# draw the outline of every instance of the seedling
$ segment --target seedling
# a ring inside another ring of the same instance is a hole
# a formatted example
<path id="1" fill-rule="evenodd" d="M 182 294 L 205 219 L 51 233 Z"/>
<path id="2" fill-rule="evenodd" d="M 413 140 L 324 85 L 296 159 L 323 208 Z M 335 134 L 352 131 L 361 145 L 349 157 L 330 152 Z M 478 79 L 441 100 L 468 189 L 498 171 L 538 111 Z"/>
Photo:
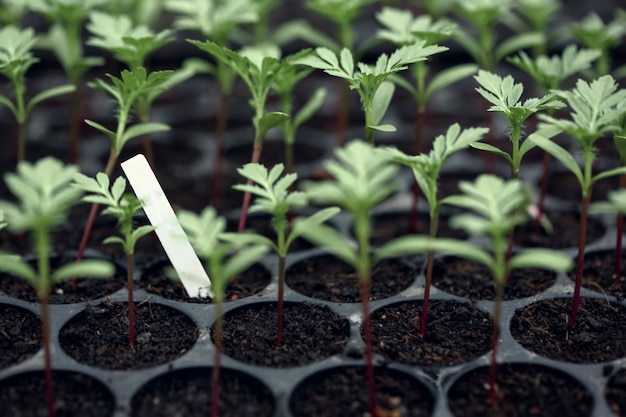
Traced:
<path id="1" fill-rule="evenodd" d="M 564 131 L 578 141 L 583 159 L 583 165 L 582 169 L 571 154 L 567 150 L 539 134 L 533 135 L 528 139 L 549 153 L 575 175 L 581 185 L 581 210 L 575 285 L 574 290 L 572 309 L 568 323 L 568 334 L 574 329 L 579 303 L 582 278 L 588 212 L 593 185 L 598 181 L 605 178 L 626 173 L 626 167 L 613 169 L 593 175 L 592 164 L 597 151 L 595 147 L 596 140 L 608 133 L 618 131 L 620 127 L 616 125 L 626 110 L 625 106 L 617 105 L 626 98 L 626 90 L 622 89 L 618 90 L 618 85 L 610 74 L 599 78 L 589 83 L 583 80 L 579 79 L 574 89 L 561 92 L 560 97 L 564 99 L 571 108 L 571 120 L 559 119 L 540 113 L 539 118 L 548 125 Z"/>
<path id="2" fill-rule="evenodd" d="M 225 2 L 214 0 L 167 0 L 166 8 L 180 15 L 175 19 L 175 26 L 181 29 L 198 31 L 204 38 L 212 41 L 221 47 L 228 47 L 230 40 L 242 25 L 254 23 L 259 20 L 259 12 L 255 3 L 250 0 L 234 0 Z M 229 100 L 237 73 L 234 69 L 225 62 L 219 59 L 213 64 L 206 63 L 208 72 L 213 73 L 219 89 L 219 106 L 216 120 L 214 162 L 210 178 L 209 193 L 213 205 L 219 204 L 222 160 L 224 137 L 227 128 L 229 109 Z"/>
<path id="3" fill-rule="evenodd" d="M 571 26 L 571 33 L 581 44 L 590 49 L 600 50 L 601 54 L 596 63 L 595 74 L 588 74 L 593 78 L 609 74 L 611 74 L 617 79 L 626 76 L 626 65 L 613 69 L 610 60 L 610 50 L 620 45 L 626 32 L 626 13 L 620 13 L 610 22 L 606 23 L 594 12 L 590 12 L 585 18 Z"/>
<path id="4" fill-rule="evenodd" d="M 5 26 L 0 31 L 0 42 L 2 49 L 0 56 L 0 73 L 10 80 L 13 99 L 0 94 L 0 103 L 6 106 L 14 115 L 17 125 L 16 147 L 17 151 L 16 159 L 18 164 L 25 159 L 25 144 L 26 138 L 25 125 L 31 110 L 36 105 L 48 99 L 74 91 L 74 85 L 63 85 L 44 90 L 33 97 L 30 101 L 26 101 L 26 81 L 25 74 L 34 63 L 38 62 L 37 58 L 33 57 L 31 50 L 38 39 L 31 28 L 23 30 L 13 26 Z"/>
<path id="5" fill-rule="evenodd" d="M 437 197 L 439 175 L 444 162 L 455 153 L 467 148 L 473 144 L 481 140 L 488 130 L 487 128 L 470 128 L 461 130 L 459 124 L 454 124 L 448 128 L 445 135 L 438 136 L 433 143 L 433 149 L 427 154 L 422 154 L 415 156 L 407 155 L 395 148 L 383 148 L 395 162 L 408 166 L 412 169 L 417 184 L 429 203 L 430 224 L 429 237 L 436 238 L 439 221 L 439 209 L 442 203 Z M 434 260 L 434 251 L 430 250 L 428 254 L 425 287 L 420 329 L 420 336 L 424 338 L 426 331 L 430 291 Z"/>
<path id="6" fill-rule="evenodd" d="M 84 56 L 82 37 L 83 23 L 93 9 L 105 3 L 109 0 L 29 0 L 27 3 L 29 8 L 45 17 L 51 24 L 49 31 L 42 44 L 53 51 L 64 70 L 70 83 L 75 87 L 70 106 L 70 142 L 69 161 L 76 164 L 79 159 L 79 142 L 81 122 L 82 88 L 85 73 L 91 68 L 102 65 L 105 61 L 100 57 L 92 57 Z"/>
<path id="7" fill-rule="evenodd" d="M 295 208 L 307 206 L 307 198 L 304 192 L 288 192 L 297 178 L 296 173 L 288 173 L 282 176 L 284 169 L 282 164 L 275 165 L 269 172 L 263 165 L 250 163 L 238 169 L 239 174 L 254 183 L 250 184 L 238 184 L 232 188 L 253 194 L 257 197 L 250 209 L 251 212 L 264 212 L 272 215 L 272 225 L 276 233 L 276 241 L 272 241 L 264 236 L 256 235 L 258 241 L 272 248 L 278 256 L 279 261 L 278 290 L 278 316 L 276 346 L 282 346 L 285 269 L 285 262 L 290 245 L 302 234 L 304 230 L 324 222 L 340 210 L 336 208 L 327 208 L 305 219 L 300 219 L 294 228 L 289 228 L 288 213 Z"/>
<path id="8" fill-rule="evenodd" d="M 160 123 L 138 123 L 128 127 L 129 122 L 137 100 L 141 97 L 160 93 L 172 71 L 155 71 L 148 75 L 144 67 L 138 67 L 135 71 L 123 70 L 120 78 L 107 74 L 112 84 L 108 84 L 99 78 L 90 86 L 103 90 L 113 97 L 117 103 L 118 107 L 116 111 L 118 121 L 116 131 L 112 131 L 100 124 L 90 120 L 85 120 L 86 123 L 109 137 L 111 141 L 111 145 L 108 159 L 104 173 L 110 177 L 124 145 L 131 139 L 146 134 L 168 130 L 170 126 Z M 82 258 L 99 205 L 94 203 L 90 211 L 77 255 L 78 259 Z"/>
<path id="9" fill-rule="evenodd" d="M 48 417 L 54 416 L 54 408 L 50 340 L 50 320 L 48 303 L 52 285 L 75 277 L 104 278 L 110 277 L 115 271 L 110 263 L 98 260 L 87 260 L 79 263 L 75 262 L 64 265 L 52 272 L 50 270 L 50 255 L 52 250 L 51 231 L 65 222 L 70 207 L 78 202 L 82 193 L 69 185 L 73 177 L 79 170 L 74 166 L 65 166 L 53 157 L 47 157 L 34 164 L 19 162 L 16 173 L 9 173 L 4 176 L 6 184 L 14 196 L 19 200 L 18 204 L 0 199 L 0 208 L 6 216 L 9 230 L 14 233 L 30 232 L 32 236 L 32 243 L 37 263 L 36 268 L 17 256 L 0 254 L 0 270 L 25 280 L 37 291 L 41 311 L 42 341 L 44 348 L 45 384 Z"/>
<path id="10" fill-rule="evenodd" d="M 384 152 L 360 140 L 350 141 L 344 148 L 338 148 L 335 152 L 336 160 L 326 161 L 324 168 L 335 179 L 319 183 L 304 183 L 303 187 L 313 202 L 340 206 L 352 216 L 356 241 L 356 247 L 342 235 L 332 227 L 320 223 L 314 224 L 305 224 L 297 219 L 294 223 L 294 228 L 301 228 L 303 237 L 317 245 L 328 250 L 336 256 L 354 267 L 358 276 L 362 313 L 363 328 L 369 408 L 372 416 L 376 415 L 376 407 L 372 345 L 371 321 L 369 311 L 371 276 L 373 266 L 382 259 L 377 250 L 372 253 L 370 247 L 371 220 L 370 215 L 372 209 L 393 193 L 397 189 L 393 179 L 399 168 L 390 163 L 389 158 Z"/>
<path id="11" fill-rule="evenodd" d="M 563 35 L 559 34 L 550 34 L 548 29 L 557 14 L 562 7 L 561 0 L 519 0 L 516 5 L 519 15 L 512 13 L 507 14 L 503 17 L 504 23 L 510 27 L 518 33 L 534 33 L 541 34 L 545 40 L 533 47 L 533 56 L 536 58 L 546 54 L 549 45 L 555 44 L 557 39 Z"/>
<path id="12" fill-rule="evenodd" d="M 144 25 L 151 28 L 158 20 L 162 15 L 164 6 L 163 1 L 124 0 L 108 0 L 104 7 L 108 13 L 119 16 L 124 15 L 130 17 L 134 25 Z"/>
<path id="13" fill-rule="evenodd" d="M 326 88 L 320 86 L 294 116 L 284 121 L 280 127 L 284 133 L 285 151 L 285 164 L 287 173 L 293 172 L 294 158 L 294 145 L 296 138 L 297 129 L 305 122 L 310 119 L 323 103 L 327 93 Z M 289 115 L 293 114 L 293 92 L 298 82 L 305 77 L 312 71 L 310 68 L 294 63 L 288 59 L 279 78 L 278 76 L 274 81 L 273 90 L 278 93 L 282 112 Z"/>
<path id="14" fill-rule="evenodd" d="M 134 301 L 133 297 L 134 281 L 134 252 L 137 241 L 154 230 L 153 226 L 146 225 L 135 227 L 133 219 L 141 211 L 142 203 L 133 194 L 125 193 L 126 181 L 123 177 L 118 177 L 111 187 L 109 177 L 106 173 L 99 172 L 94 179 L 79 173 L 75 175 L 73 186 L 78 189 L 91 194 L 83 197 L 81 201 L 108 206 L 101 214 L 114 216 L 117 220 L 122 237 L 114 236 L 109 237 L 104 240 L 104 244 L 117 243 L 122 245 L 127 259 L 127 280 L 128 302 L 129 336 L 129 345 L 134 348 L 135 340 Z"/>
<path id="15" fill-rule="evenodd" d="M 306 50 L 281 60 L 280 59 L 280 51 L 275 45 L 267 44 L 244 48 L 239 53 L 209 41 L 202 43 L 197 41 L 189 40 L 189 42 L 223 62 L 233 69 L 242 79 L 248 87 L 251 95 L 250 104 L 255 113 L 252 120 L 255 131 L 251 163 L 259 163 L 262 151 L 264 137 L 269 130 L 283 124 L 290 116 L 282 112 L 267 112 L 266 107 L 267 99 L 271 89 L 277 79 L 282 76 L 285 69 L 307 54 Z M 247 191 L 244 195 L 238 229 L 238 233 L 244 230 L 251 195 Z"/>
<path id="16" fill-rule="evenodd" d="M 618 126 L 620 126 L 620 130 L 614 135 L 614 143 L 620 158 L 620 163 L 622 167 L 626 166 L 626 110 L 619 119 L 618 117 Z M 616 277 L 621 276 L 621 269 L 622 237 L 624 222 L 624 213 L 621 211 L 617 211 L 617 225 L 615 250 L 616 258 L 615 271 Z M 622 174 L 619 179 L 620 189 L 626 188 L 626 174 Z M 626 101 L 623 101 L 618 104 L 618 108 L 626 108 Z"/>
<path id="17" fill-rule="evenodd" d="M 493 175 L 482 174 L 473 183 L 464 181 L 460 182 L 459 187 L 463 194 L 451 196 L 443 199 L 441 203 L 454 205 L 472 210 L 475 214 L 461 214 L 450 218 L 450 226 L 464 230 L 470 235 L 488 236 L 490 243 L 491 251 L 480 248 L 468 242 L 451 239 L 435 239 L 428 237 L 406 237 L 398 239 L 396 243 L 387 245 L 383 250 L 383 256 L 392 253 L 414 253 L 420 251 L 434 251 L 462 257 L 485 265 L 492 274 L 496 285 L 494 305 L 490 376 L 489 399 L 493 404 L 497 403 L 497 350 L 500 328 L 501 309 L 503 300 L 506 276 L 513 270 L 521 268 L 539 268 L 559 272 L 564 272 L 572 268 L 573 262 L 567 255 L 553 250 L 533 248 L 522 251 L 508 258 L 506 256 L 506 235 L 516 226 L 527 220 L 527 210 L 531 197 L 529 191 L 519 179 L 506 181 Z"/>
<path id="18" fill-rule="evenodd" d="M 615 191 L 610 191 L 608 195 L 608 200 L 591 204 L 589 210 L 591 214 L 608 213 L 614 213 L 619 215 L 623 220 L 623 216 L 626 212 L 626 189 L 622 189 Z M 616 246 L 615 253 L 614 286 L 618 287 L 622 278 L 622 249 L 621 242 L 623 237 L 619 228 L 617 231 Z"/>
<path id="19" fill-rule="evenodd" d="M 562 84 L 566 79 L 575 74 L 586 70 L 590 67 L 592 62 L 600 56 L 600 52 L 596 50 L 582 49 L 579 50 L 576 45 L 569 45 L 563 51 L 561 55 L 554 55 L 550 57 L 541 55 L 533 60 L 524 52 L 520 52 L 517 56 L 509 58 L 508 61 L 512 63 L 530 75 L 537 83 L 545 95 L 553 90 L 559 90 Z M 540 222 L 544 212 L 544 203 L 547 187 L 548 175 L 550 163 L 550 153 L 544 152 L 541 183 L 537 205 L 538 213 L 537 220 L 535 224 L 535 232 L 539 232 Z M 549 115 L 553 116 L 555 112 L 553 108 L 547 109 Z"/>
<path id="20" fill-rule="evenodd" d="M 215 312 L 216 320 L 214 330 L 215 356 L 212 374 L 211 417 L 216 417 L 219 403 L 219 379 L 222 348 L 223 326 L 223 308 L 225 288 L 228 282 L 234 277 L 247 269 L 267 253 L 269 247 L 260 243 L 253 235 L 245 233 L 225 235 L 226 219 L 218 217 L 214 208 L 208 207 L 200 215 L 186 211 L 179 211 L 177 215 L 180 223 L 199 257 L 205 262 L 207 272 L 211 278 L 212 290 L 214 294 Z"/>
<path id="21" fill-rule="evenodd" d="M 394 84 L 385 81 L 392 75 L 408 68 L 407 66 L 416 62 L 426 60 L 429 56 L 448 49 L 447 48 L 435 45 L 426 45 L 426 41 L 419 41 L 409 46 L 404 46 L 396 50 L 389 57 L 385 54 L 380 55 L 374 67 L 360 62 L 355 66 L 352 54 L 349 50 L 344 48 L 338 56 L 328 48 L 320 47 L 316 48 L 316 54 L 307 56 L 298 61 L 314 68 L 324 70 L 327 74 L 347 80 L 351 88 L 358 92 L 365 116 L 365 132 L 367 143 L 374 144 L 374 131 L 394 132 L 395 126 L 388 124 L 380 124 L 388 108 L 395 89 Z"/>
<path id="22" fill-rule="evenodd" d="M 15 26 L 20 27 L 23 16 L 27 10 L 27 4 L 21 0 L 5 0 L 0 7 L 0 22 L 2 22 L 3 26 Z"/>
<path id="23" fill-rule="evenodd" d="M 130 71 L 134 72 L 140 67 L 145 67 L 145 62 L 148 55 L 161 48 L 174 40 L 174 34 L 169 28 L 156 33 L 142 25 L 134 25 L 128 16 L 113 16 L 95 10 L 91 15 L 87 28 L 93 35 L 86 43 L 111 52 L 116 59 L 126 64 Z M 176 85 L 191 77 L 197 71 L 201 70 L 201 66 L 195 65 L 194 61 L 187 60 L 181 69 L 174 71 L 168 79 L 162 83 L 159 89 L 152 89 L 138 96 L 133 106 L 134 112 L 137 116 L 140 123 L 147 123 L 150 118 L 150 113 L 153 102 L 162 94 Z M 149 134 L 144 134 L 142 138 L 145 155 L 153 169 L 156 169 Z"/>

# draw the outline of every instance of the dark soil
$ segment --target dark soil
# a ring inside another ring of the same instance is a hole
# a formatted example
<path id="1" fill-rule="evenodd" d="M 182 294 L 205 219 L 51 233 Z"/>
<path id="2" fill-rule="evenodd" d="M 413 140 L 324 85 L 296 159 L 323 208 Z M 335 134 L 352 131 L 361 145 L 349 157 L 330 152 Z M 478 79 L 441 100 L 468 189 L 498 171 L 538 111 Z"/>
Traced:
<path id="1" fill-rule="evenodd" d="M 134 417 L 142 417 L 146 416 L 159 417 L 183 416 L 188 417 L 205 417 L 210 415 L 211 405 L 211 368 L 184 369 L 175 371 L 159 376 L 141 388 L 132 399 L 131 405 L 132 409 L 130 415 Z M 269 417 L 273 415 L 275 406 L 272 394 L 266 386 L 251 376 L 232 370 L 222 369 L 220 373 L 220 392 L 218 416 L 223 417 Z"/>
<path id="2" fill-rule="evenodd" d="M 518 342 L 527 349 L 542 356 L 557 360 L 578 363 L 599 363 L 626 357 L 626 340 L 624 336 L 626 332 L 626 309 L 618 305 L 609 303 L 604 299 L 582 298 L 574 329 L 569 335 L 566 334 L 568 317 L 571 311 L 571 299 L 558 298 L 539 301 L 517 311 L 511 322 L 511 333 Z"/>
<path id="3" fill-rule="evenodd" d="M 580 215 L 576 212 L 566 212 L 547 209 L 545 213 L 552 224 L 554 230 L 552 234 L 547 234 L 542 228 L 535 234 L 535 222 L 530 220 L 516 228 L 514 240 L 516 245 L 524 247 L 541 247 L 557 249 L 578 247 L 578 238 L 580 223 Z M 605 227 L 597 218 L 590 216 L 587 221 L 586 245 L 591 244 L 603 237 L 605 231 Z"/>
<path id="4" fill-rule="evenodd" d="M 75 285 L 71 281 L 67 281 L 53 285 L 49 301 L 50 304 L 67 304 L 83 302 L 110 295 L 124 287 L 126 284 L 126 272 L 118 269 L 114 277 L 106 279 L 93 279 L 81 278 L 76 280 Z M 30 302 L 38 302 L 38 298 L 36 292 L 33 287 L 26 281 L 0 272 L 0 292 L 13 297 Z M 51 260 L 51 266 L 52 270 L 69 262 L 75 261 L 75 256 L 66 255 L 53 257 Z"/>
<path id="5" fill-rule="evenodd" d="M 365 370 L 361 367 L 351 367 L 343 366 L 329 369 L 313 375 L 302 382 L 295 390 L 289 402 L 289 407 L 294 416 L 301 417 L 361 417 L 369 415 L 369 405 L 367 397 Z M 375 368 L 377 412 L 379 417 L 424 417 L 432 415 L 434 403 L 433 393 L 427 386 L 402 372 L 386 368 Z"/>
<path id="6" fill-rule="evenodd" d="M 277 303 L 262 303 L 240 308 L 226 314 L 224 324 L 223 350 L 225 354 L 244 363 L 275 368 L 297 366 L 318 362 L 331 356 L 342 353 L 350 334 L 350 326 L 348 320 L 334 313 L 326 306 L 315 305 L 306 303 L 285 303 L 283 334 L 283 342 L 281 346 L 276 346 L 277 326 Z M 214 328 L 211 333 L 215 339 Z"/>
<path id="7" fill-rule="evenodd" d="M 615 269 L 615 252 L 611 250 L 591 253 L 585 255 L 583 267 L 583 286 L 597 292 L 617 297 L 620 301 L 626 298 L 626 260 L 622 259 L 622 272 L 616 284 L 614 271 Z M 575 269 L 570 272 L 570 278 L 575 279 Z"/>
<path id="8" fill-rule="evenodd" d="M 39 318 L 30 311 L 17 307 L 4 304 L 0 304 L 0 353 L 0 369 L 14 365 L 31 357 L 41 348 L 41 323 Z"/>
<path id="9" fill-rule="evenodd" d="M 211 303 L 212 299 L 206 298 L 188 297 L 186 292 L 182 284 L 169 278 L 166 274 L 167 268 L 171 268 L 170 262 L 166 259 L 155 263 L 142 272 L 137 285 L 151 293 L 162 297 L 171 300 L 195 303 Z M 230 280 L 225 291 L 225 300 L 233 301 L 238 299 L 247 297 L 261 292 L 271 282 L 271 274 L 261 265 L 255 264 L 240 275 Z"/>
<path id="10" fill-rule="evenodd" d="M 428 213 L 420 212 L 417 215 L 417 230 L 411 232 L 411 214 L 408 212 L 388 212 L 376 215 L 372 217 L 373 227 L 371 238 L 371 244 L 375 246 L 379 246 L 391 240 L 411 233 L 428 234 L 429 232 L 430 219 Z M 465 239 L 467 238 L 467 234 L 461 230 L 448 227 L 447 218 L 441 217 L 439 223 L 438 237 Z"/>
<path id="11" fill-rule="evenodd" d="M 447 396 L 448 403 L 453 415 L 460 417 L 550 417 L 556 416 L 579 417 L 590 416 L 593 408 L 592 394 L 580 383 L 573 378 L 557 370 L 542 366 L 525 364 L 499 364 L 498 369 L 497 386 L 501 398 L 495 405 L 489 404 L 489 366 L 484 366 L 473 370 L 464 375 L 451 386 Z"/>
<path id="12" fill-rule="evenodd" d="M 484 354 L 490 350 L 490 338 L 492 330 L 492 321 L 488 314 L 478 310 L 470 304 L 449 300 L 432 300 L 429 306 L 427 329 L 424 339 L 420 335 L 420 318 L 422 311 L 422 302 L 405 302 L 381 308 L 372 313 L 372 322 L 373 344 L 375 352 L 381 354 L 388 360 L 415 365 L 433 367 L 451 366 L 471 361 Z"/>
<path id="13" fill-rule="evenodd" d="M 473 300 L 493 300 L 495 296 L 495 281 L 492 274 L 487 267 L 472 261 L 455 257 L 436 258 L 433 268 L 433 285 L 446 292 Z M 509 283 L 505 288 L 504 300 L 510 300 L 533 296 L 545 290 L 554 284 L 557 275 L 548 271 L 537 269 L 519 269 L 512 272 Z"/>
<path id="14" fill-rule="evenodd" d="M 135 328 L 136 336 L 134 349 L 129 345 L 127 303 L 113 303 L 106 300 L 95 306 L 89 305 L 80 313 L 62 327 L 59 337 L 60 345 L 67 354 L 83 364 L 103 369 L 141 369 L 173 361 L 192 348 L 198 338 L 198 329 L 194 322 L 184 314 L 174 309 L 149 302 L 137 303 L 135 307 Z"/>
<path id="15" fill-rule="evenodd" d="M 115 400 L 112 393 L 100 382 L 86 375 L 74 372 L 64 371 L 53 371 L 54 407 L 56 417 L 105 417 L 112 416 L 115 408 Z M 47 417 L 43 372 L 29 372 L 15 375 L 0 381 L 0 402 L 2 406 L 0 410 L 0 415 L 8 417 Z"/>
<path id="16" fill-rule="evenodd" d="M 626 369 L 622 368 L 612 375 L 608 381 L 605 391 L 605 396 L 610 408 L 617 416 L 622 417 L 626 416 Z"/>
<path id="17" fill-rule="evenodd" d="M 346 302 L 355 303 L 360 301 L 359 290 L 359 280 L 354 269 L 349 265 L 331 255 L 322 255 L 307 258 L 289 267 L 286 272 L 286 283 L 289 287 L 302 294 L 314 298 L 336 302 Z M 375 266 L 372 272 L 371 287 L 371 300 L 386 298 L 397 294 L 408 288 L 415 280 L 419 266 L 411 266 L 399 260 L 392 259 L 381 262 Z"/>

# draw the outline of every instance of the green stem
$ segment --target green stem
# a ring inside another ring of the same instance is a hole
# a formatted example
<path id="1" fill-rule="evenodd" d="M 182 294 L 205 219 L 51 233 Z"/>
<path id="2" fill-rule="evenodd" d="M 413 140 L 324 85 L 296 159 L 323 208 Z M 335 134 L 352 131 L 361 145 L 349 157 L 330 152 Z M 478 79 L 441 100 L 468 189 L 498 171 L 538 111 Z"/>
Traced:
<path id="1" fill-rule="evenodd" d="M 44 349 L 44 380 L 48 417 L 54 417 L 54 399 L 52 369 L 51 351 L 50 342 L 50 329 L 49 298 L 51 289 L 50 280 L 50 245 L 48 232 L 40 228 L 34 229 L 35 249 L 37 254 L 38 274 L 38 278 L 37 293 L 40 305 L 41 311 L 42 341 Z"/>
<path id="2" fill-rule="evenodd" d="M 489 386 L 489 400 L 493 405 L 498 401 L 497 389 L 497 350 L 500 331 L 501 311 L 502 304 L 504 297 L 505 278 L 509 273 L 505 256 L 505 249 L 503 236 L 498 235 L 493 237 L 493 249 L 495 260 L 495 270 L 493 271 L 496 287 L 492 332 L 491 341 L 490 379 Z"/>
<path id="3" fill-rule="evenodd" d="M 74 84 L 75 89 L 70 98 L 70 122 L 69 143 L 70 141 L 69 150 L 69 161 L 73 164 L 78 164 L 80 160 L 79 142 L 81 129 L 81 110 L 82 86 L 80 84 Z"/>
<path id="4" fill-rule="evenodd" d="M 214 162 L 210 178 L 209 192 L 211 205 L 215 206 L 219 206 L 221 194 L 220 196 L 222 168 L 223 149 L 225 133 L 227 128 L 228 114 L 229 109 L 228 96 L 226 92 L 220 91 L 220 102 L 216 122 L 215 141 Z"/>
<path id="5" fill-rule="evenodd" d="M 428 257 L 426 275 L 426 279 L 424 291 L 424 299 L 422 309 L 420 336 L 423 338 L 426 332 L 427 320 L 431 286 L 434 261 L 434 251 L 428 251 Z M 438 220 L 439 214 L 437 208 L 431 212 L 431 216 L 429 235 L 431 238 L 435 238 L 438 230 Z"/>
<path id="6" fill-rule="evenodd" d="M 586 233 L 588 212 L 591 196 L 591 191 L 590 189 L 583 195 L 582 202 L 579 233 L 579 241 L 576 268 L 576 273 L 574 291 L 572 302 L 572 309 L 569 317 L 567 333 L 568 335 L 573 331 L 579 307 L 580 297 L 580 292 L 582 284 L 582 278 L 584 263 L 584 255 L 586 240 Z"/>

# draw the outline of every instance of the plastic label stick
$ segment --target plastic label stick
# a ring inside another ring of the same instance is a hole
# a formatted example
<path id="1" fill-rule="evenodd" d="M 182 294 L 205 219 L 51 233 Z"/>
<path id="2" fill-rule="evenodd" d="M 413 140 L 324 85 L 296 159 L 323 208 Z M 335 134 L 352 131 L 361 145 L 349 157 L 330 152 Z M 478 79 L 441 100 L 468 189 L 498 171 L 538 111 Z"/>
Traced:
<path id="1" fill-rule="evenodd" d="M 211 282 L 203 266 L 179 223 L 173 210 L 164 192 L 144 155 L 139 154 L 122 163 L 121 166 L 135 194 L 143 203 L 143 209 L 148 219 L 152 225 L 172 265 L 176 271 L 189 297 L 212 297 Z"/>

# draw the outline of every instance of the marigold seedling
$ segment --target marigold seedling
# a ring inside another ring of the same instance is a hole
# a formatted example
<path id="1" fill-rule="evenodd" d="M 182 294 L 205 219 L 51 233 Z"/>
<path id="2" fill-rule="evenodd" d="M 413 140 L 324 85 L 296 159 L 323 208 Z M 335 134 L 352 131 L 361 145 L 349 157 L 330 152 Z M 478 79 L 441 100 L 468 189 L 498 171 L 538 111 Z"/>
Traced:
<path id="1" fill-rule="evenodd" d="M 76 88 L 72 85 L 63 85 L 47 89 L 39 93 L 27 102 L 26 97 L 26 80 L 25 75 L 29 68 L 39 60 L 33 56 L 31 51 L 38 39 L 31 28 L 23 29 L 13 26 L 5 26 L 0 31 L 0 42 L 2 49 L 0 56 L 0 73 L 9 79 L 13 96 L 13 100 L 6 96 L 0 94 L 0 103 L 6 106 L 14 115 L 17 125 L 16 147 L 17 151 L 17 164 L 25 159 L 25 144 L 26 138 L 25 125 L 32 108 L 36 105 L 50 98 L 70 93 Z"/>
<path id="2" fill-rule="evenodd" d="M 117 220 L 122 237 L 112 236 L 105 239 L 104 244 L 117 243 L 122 245 L 127 259 L 127 280 L 128 302 L 129 336 L 129 345 L 134 348 L 135 342 L 134 299 L 134 252 L 137 241 L 154 230 L 153 226 L 147 225 L 135 227 L 133 219 L 141 211 L 142 203 L 132 193 L 124 193 L 126 186 L 126 180 L 122 177 L 118 177 L 112 185 L 107 174 L 99 172 L 94 179 L 79 173 L 75 175 L 73 186 L 89 194 L 83 197 L 81 201 L 107 206 L 101 214 L 114 216 Z"/>
<path id="3" fill-rule="evenodd" d="M 256 198 L 249 212 L 264 212 L 272 215 L 272 225 L 276 233 L 276 241 L 272 241 L 264 236 L 257 235 L 258 241 L 270 247 L 277 253 L 279 261 L 278 302 L 277 346 L 282 346 L 283 322 L 284 287 L 285 278 L 285 262 L 290 245 L 306 230 L 324 222 L 340 210 L 336 208 L 327 208 L 305 219 L 299 219 L 294 228 L 289 227 L 288 213 L 295 208 L 307 206 L 307 198 L 305 193 L 296 191 L 290 192 L 290 189 L 297 178 L 297 174 L 291 173 L 283 174 L 284 168 L 282 164 L 275 165 L 269 172 L 264 166 L 257 163 L 250 163 L 238 169 L 239 174 L 252 182 L 252 184 L 239 184 L 232 187 L 238 190 L 254 194 Z"/>
<path id="4" fill-rule="evenodd" d="M 432 150 L 427 154 L 412 156 L 407 155 L 395 148 L 383 148 L 395 162 L 408 166 L 412 169 L 417 184 L 429 203 L 430 224 L 429 237 L 436 237 L 439 223 L 439 211 L 442 201 L 437 198 L 439 175 L 444 162 L 455 153 L 467 148 L 476 142 L 481 140 L 488 130 L 487 128 L 470 128 L 461 130 L 459 124 L 454 124 L 447 129 L 446 135 L 441 135 L 435 138 Z M 430 290 L 432 278 L 434 259 L 434 251 L 428 251 L 425 288 L 420 327 L 420 334 L 423 338 L 426 332 Z"/>
<path id="5" fill-rule="evenodd" d="M 626 106 L 618 105 L 626 99 L 626 90 L 622 89 L 618 90 L 618 85 L 610 74 L 599 78 L 589 83 L 583 80 L 579 79 L 574 89 L 561 92 L 560 97 L 564 99 L 571 108 L 571 120 L 565 119 L 559 119 L 543 114 L 539 115 L 540 120 L 549 126 L 562 130 L 576 139 L 582 153 L 583 161 L 582 170 L 570 152 L 539 133 L 532 135 L 528 139 L 549 153 L 575 175 L 581 187 L 581 210 L 575 285 L 572 308 L 568 323 L 568 333 L 574 329 L 580 297 L 582 278 L 588 212 L 593 184 L 602 179 L 626 173 L 626 166 L 598 173 L 594 175 L 592 169 L 592 164 L 596 153 L 595 142 L 605 134 L 618 131 L 620 127 L 616 124 L 626 110 Z"/>
<path id="6" fill-rule="evenodd" d="M 471 243 L 452 239 L 435 239 L 428 237 L 403 237 L 381 249 L 382 255 L 393 253 L 413 253 L 421 251 L 434 251 L 466 258 L 484 265 L 491 271 L 496 285 L 493 323 L 489 397 L 493 403 L 497 403 L 496 375 L 497 369 L 497 350 L 500 328 L 501 309 L 504 293 L 506 275 L 517 268 L 539 268 L 563 273 L 571 268 L 573 263 L 569 256 L 560 252 L 546 249 L 528 249 L 507 258 L 506 235 L 516 226 L 527 220 L 527 210 L 531 197 L 530 192 L 520 180 L 505 180 L 492 175 L 482 174 L 473 183 L 462 181 L 459 186 L 463 194 L 445 197 L 441 203 L 454 205 L 471 210 L 473 214 L 460 214 L 449 219 L 452 227 L 464 229 L 468 234 L 489 237 L 491 251 L 480 248 Z"/>
<path id="7" fill-rule="evenodd" d="M 214 330 L 215 357 L 212 375 L 211 416 L 217 417 L 219 398 L 219 380 L 222 346 L 223 320 L 223 308 L 225 288 L 228 282 L 234 277 L 247 269 L 267 253 L 270 247 L 260 242 L 255 235 L 246 233 L 225 234 L 226 220 L 218 216 L 215 210 L 210 207 L 205 209 L 199 215 L 188 211 L 179 211 L 177 215 L 180 223 L 199 257 L 205 262 L 207 271 L 211 279 L 216 311 L 216 320 Z"/>
<path id="8" fill-rule="evenodd" d="M 9 189 L 19 201 L 18 204 L 0 199 L 0 209 L 5 213 L 9 230 L 14 233 L 31 232 L 33 251 L 36 256 L 36 268 L 18 256 L 0 254 L 0 270 L 25 280 L 36 290 L 41 309 L 42 341 L 44 349 L 46 398 L 48 417 L 54 416 L 54 402 L 53 398 L 49 314 L 48 302 L 52 285 L 75 277 L 102 278 L 113 276 L 114 268 L 110 263 L 98 260 L 87 260 L 79 263 L 75 262 L 64 265 L 52 272 L 50 270 L 50 255 L 52 250 L 51 231 L 63 223 L 71 206 L 78 202 L 82 193 L 69 185 L 73 177 L 78 171 L 75 166 L 65 166 L 53 157 L 47 157 L 34 164 L 24 162 L 18 163 L 17 172 L 6 174 L 4 178 Z"/>

